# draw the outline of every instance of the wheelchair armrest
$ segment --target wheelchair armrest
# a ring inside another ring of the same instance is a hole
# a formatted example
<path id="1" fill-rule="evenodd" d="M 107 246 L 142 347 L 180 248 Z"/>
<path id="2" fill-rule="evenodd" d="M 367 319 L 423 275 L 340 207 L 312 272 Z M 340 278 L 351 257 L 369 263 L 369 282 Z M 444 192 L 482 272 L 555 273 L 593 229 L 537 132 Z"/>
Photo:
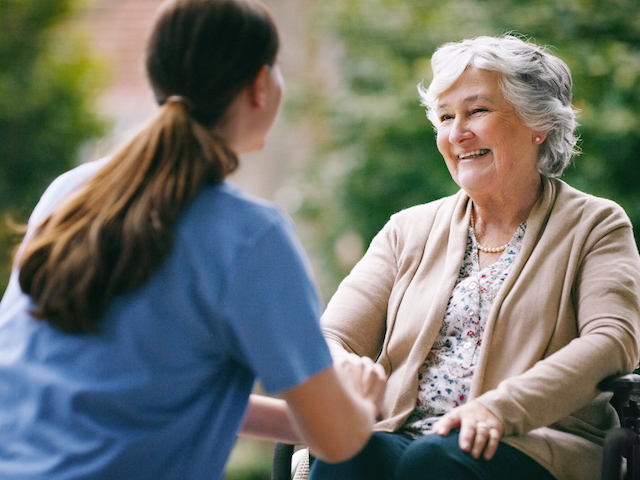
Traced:
<path id="1" fill-rule="evenodd" d="M 619 392 L 640 393 L 640 375 L 631 373 L 632 374 L 620 375 L 615 375 L 605 378 L 598 386 L 601 391 Z"/>
<path id="2" fill-rule="evenodd" d="M 638 407 L 638 394 L 640 394 L 640 375 L 636 374 L 627 374 L 625 375 L 617 375 L 609 377 L 603 380 L 598 386 L 602 391 L 614 392 L 614 394 L 610 402 L 615 409 L 617 413 L 622 427 L 631 429 L 636 434 L 640 432 L 640 410 Z"/>

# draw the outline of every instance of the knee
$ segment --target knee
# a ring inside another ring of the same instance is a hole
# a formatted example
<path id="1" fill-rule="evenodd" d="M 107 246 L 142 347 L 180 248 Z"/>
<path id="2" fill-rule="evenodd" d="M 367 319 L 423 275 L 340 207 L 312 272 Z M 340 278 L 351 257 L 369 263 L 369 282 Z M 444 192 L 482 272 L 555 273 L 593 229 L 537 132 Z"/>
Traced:
<path id="1" fill-rule="evenodd" d="M 341 480 L 345 479 L 354 480 L 391 479 L 399 458 L 407 444 L 411 441 L 407 436 L 390 433 L 377 432 L 373 434 L 368 443 L 363 450 L 351 459 L 339 464 L 327 464 L 320 461 L 315 461 L 311 468 L 309 480 Z"/>
<path id="2" fill-rule="evenodd" d="M 459 472 L 466 469 L 465 462 L 472 458 L 459 448 L 457 434 L 453 433 L 446 437 L 435 434 L 426 435 L 413 442 L 405 451 L 399 461 L 395 473 L 395 478 L 410 479 L 421 479 L 425 478 L 436 479 L 447 479 L 456 478 L 454 472 Z"/>
<path id="3" fill-rule="evenodd" d="M 309 475 L 309 480 L 340 480 L 344 479 L 365 480 L 366 478 L 365 471 L 370 460 L 373 456 L 370 453 L 372 449 L 375 449 L 375 445 L 372 446 L 370 441 L 369 444 L 360 452 L 350 459 L 343 462 L 334 464 L 326 463 L 320 460 L 316 460 L 312 463 Z"/>

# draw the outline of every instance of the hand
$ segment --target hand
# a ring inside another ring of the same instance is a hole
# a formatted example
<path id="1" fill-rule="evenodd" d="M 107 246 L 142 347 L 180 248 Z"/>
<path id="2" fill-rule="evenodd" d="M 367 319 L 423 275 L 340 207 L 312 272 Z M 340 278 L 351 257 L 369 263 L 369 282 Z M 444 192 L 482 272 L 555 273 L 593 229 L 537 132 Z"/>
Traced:
<path id="1" fill-rule="evenodd" d="M 375 408 L 375 417 L 379 418 L 384 396 L 386 385 L 386 373 L 383 368 L 368 357 L 361 357 L 355 354 L 350 353 L 334 357 L 334 366 L 342 382 L 351 386 L 354 391 L 366 400 L 370 401 Z"/>
<path id="2" fill-rule="evenodd" d="M 386 385 L 386 376 L 384 370 L 368 358 L 361 358 L 356 355 L 342 355 L 334 360 L 334 365 L 321 371 L 301 384 L 283 393 L 295 423 L 295 430 L 304 440 L 316 457 L 328 463 L 338 463 L 349 459 L 363 448 L 371 436 L 373 426 L 379 413 L 379 409 Z"/>
<path id="3" fill-rule="evenodd" d="M 456 408 L 442 417 L 439 421 L 434 424 L 434 431 L 441 436 L 447 436 L 452 429 L 459 428 L 459 445 L 462 450 L 468 452 L 477 460 L 480 456 L 489 461 L 495 454 L 504 431 L 504 427 L 501 421 L 489 410 L 478 402 L 472 402 Z"/>

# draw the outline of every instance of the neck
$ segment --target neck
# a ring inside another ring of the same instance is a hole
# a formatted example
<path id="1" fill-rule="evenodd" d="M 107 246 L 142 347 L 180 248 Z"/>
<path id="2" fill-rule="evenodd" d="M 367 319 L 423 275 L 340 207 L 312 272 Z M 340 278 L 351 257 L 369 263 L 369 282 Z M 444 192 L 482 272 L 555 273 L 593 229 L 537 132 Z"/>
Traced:
<path id="1" fill-rule="evenodd" d="M 526 193 L 526 191 L 517 197 L 513 197 L 508 201 L 497 202 L 493 201 L 483 201 L 482 199 L 478 202 L 475 198 L 471 198 L 472 202 L 471 222 L 481 251 L 488 254 L 496 254 L 502 252 L 508 244 L 519 226 L 526 221 L 533 207 L 538 200 L 542 192 L 542 183 L 540 179 L 539 187 Z"/>
<path id="2" fill-rule="evenodd" d="M 512 233 L 522 223 L 526 221 L 533 207 L 540 197 L 543 190 L 542 179 L 538 176 L 534 184 L 520 190 L 515 194 L 506 196 L 494 197 L 469 194 L 473 204 L 473 211 L 477 228 L 476 230 L 509 231 Z"/>

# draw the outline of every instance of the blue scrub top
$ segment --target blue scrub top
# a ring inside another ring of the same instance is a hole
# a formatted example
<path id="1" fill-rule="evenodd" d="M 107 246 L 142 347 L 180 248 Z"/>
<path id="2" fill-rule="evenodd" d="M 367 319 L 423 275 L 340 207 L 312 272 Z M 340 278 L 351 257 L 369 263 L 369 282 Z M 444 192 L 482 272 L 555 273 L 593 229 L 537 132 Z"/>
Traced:
<path id="1" fill-rule="evenodd" d="M 203 188 L 176 222 L 172 252 L 144 285 L 132 292 L 114 297 L 99 322 L 100 334 L 67 334 L 31 317 L 32 300 L 20 291 L 15 270 L 0 306 L 0 478 L 5 479 L 205 479 L 222 478 L 224 466 L 233 445 L 256 377 L 269 393 L 286 391 L 331 365 L 330 355 L 319 326 L 320 302 L 307 261 L 290 222 L 274 205 L 248 196 L 227 182 Z M 97 171 L 104 162 L 95 162 L 78 167 L 57 179 L 45 193 L 30 219 L 31 232 L 64 196 Z"/>

